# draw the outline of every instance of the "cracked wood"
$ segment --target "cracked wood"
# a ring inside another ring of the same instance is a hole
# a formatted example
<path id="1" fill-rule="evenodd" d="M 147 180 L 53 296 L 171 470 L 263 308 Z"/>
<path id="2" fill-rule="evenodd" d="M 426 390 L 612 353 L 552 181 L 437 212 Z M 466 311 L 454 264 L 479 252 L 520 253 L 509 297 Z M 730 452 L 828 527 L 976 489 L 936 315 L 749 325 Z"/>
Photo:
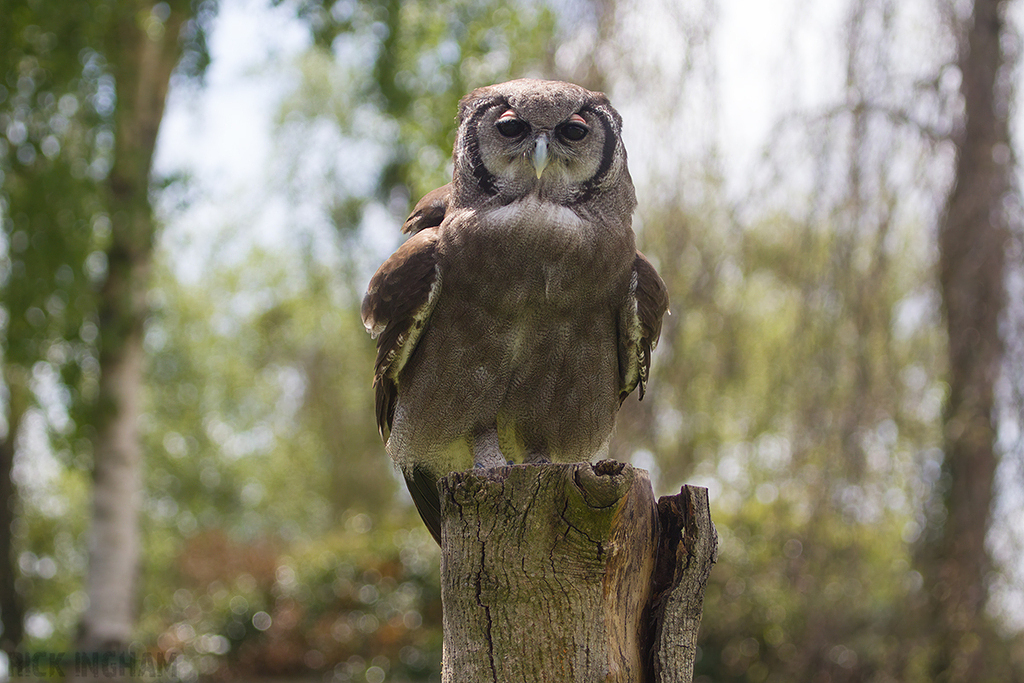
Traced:
<path id="1" fill-rule="evenodd" d="M 679 584 L 655 581 L 656 567 L 672 578 L 678 549 L 692 547 L 684 529 L 661 524 L 647 472 L 611 460 L 597 463 L 522 465 L 454 473 L 440 480 L 443 558 L 441 571 L 445 642 L 443 681 L 453 683 L 524 681 L 571 683 L 628 682 L 681 680 L 663 666 L 663 679 L 654 679 L 652 646 L 663 630 L 652 627 L 650 617 L 654 591 L 663 597 Z M 701 581 L 699 599 L 686 602 L 691 608 L 683 622 L 694 631 L 686 642 L 694 643 L 704 587 Z M 690 673 L 694 649 L 682 649 L 681 656 L 690 658 L 673 671 Z M 658 541 L 663 526 L 677 539 Z M 672 556 L 670 560 L 658 559 L 659 547 Z M 697 604 L 697 622 L 693 621 L 692 605 Z M 657 661 L 671 661 L 671 653 Z M 702 559 L 710 570 L 710 557 Z"/>

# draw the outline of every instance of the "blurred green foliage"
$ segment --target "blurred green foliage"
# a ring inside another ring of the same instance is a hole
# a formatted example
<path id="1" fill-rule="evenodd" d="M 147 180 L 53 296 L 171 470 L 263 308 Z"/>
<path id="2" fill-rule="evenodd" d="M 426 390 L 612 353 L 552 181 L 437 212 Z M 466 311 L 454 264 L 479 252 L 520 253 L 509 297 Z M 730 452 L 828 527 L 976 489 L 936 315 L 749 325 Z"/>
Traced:
<path id="1" fill-rule="evenodd" d="M 442 643 L 438 628 L 422 628 L 424 622 L 439 623 L 441 607 L 437 576 L 439 551 L 426 531 L 391 524 L 377 525 L 366 512 L 348 515 L 335 530 L 308 542 L 286 542 L 271 535 L 242 542 L 215 528 L 192 536 L 174 559 L 173 581 L 154 581 L 144 600 L 145 609 L 139 637 L 169 657 L 181 653 L 175 664 L 176 676 L 187 679 L 198 675 L 214 678 L 237 677 L 326 675 L 330 681 L 373 680 L 401 681 L 438 679 Z"/>
<path id="2" fill-rule="evenodd" d="M 367 367 L 372 365 L 373 345 L 362 328 L 354 302 L 329 281 L 324 267 L 309 265 L 315 272 L 266 253 L 255 253 L 239 265 L 207 273 L 199 284 L 185 287 L 166 271 L 152 294 L 157 309 L 146 325 L 146 346 L 151 355 L 150 376 L 151 389 L 147 428 L 152 483 L 165 497 L 153 504 L 189 512 L 195 518 L 189 522 L 169 518 L 169 523 L 194 528 L 216 525 L 248 537 L 272 530 L 292 529 L 291 535 L 324 533 L 349 509 L 369 510 L 386 509 L 394 493 L 395 483 L 372 420 L 372 402 L 367 402 Z"/>
<path id="3" fill-rule="evenodd" d="M 333 230 L 327 235 L 294 225 L 294 250 L 244 249 L 237 229 L 212 247 L 198 280 L 180 276 L 180 254 L 166 248 L 159 254 L 145 335 L 148 375 L 144 432 L 147 460 L 143 509 L 146 550 L 140 592 L 139 646 L 182 653 L 173 673 L 183 680 L 310 675 L 338 681 L 437 680 L 441 653 L 437 550 L 407 503 L 375 430 L 369 382 L 374 349 L 357 316 L 368 251 L 367 209 L 382 206 L 395 230 L 410 202 L 449 179 L 457 100 L 471 88 L 515 76 L 554 73 L 555 13 L 542 3 L 304 0 L 293 5 L 312 31 L 312 47 L 297 61 L 298 82 L 279 110 L 273 177 L 293 205 L 313 206 Z M 831 210 L 790 213 L 757 207 L 752 218 L 739 219 L 709 176 L 700 206 L 677 194 L 640 197 L 639 241 L 665 278 L 673 299 L 646 399 L 624 405 L 613 455 L 652 466 L 661 494 L 685 481 L 710 487 L 721 546 L 706 597 L 697 681 L 893 681 L 923 681 L 928 644 L 910 637 L 909 611 L 925 590 L 913 557 L 939 471 L 944 342 L 932 276 L 935 256 L 920 218 L 885 210 L 877 221 L 851 195 L 835 196 Z M 60 17 L 29 19 L 27 4 L 1 26 L 1 46 L 36 46 L 6 61 L 0 95 L 3 251 L 0 255 L 6 383 L 16 364 L 32 397 L 20 458 L 15 529 L 18 591 L 28 606 L 26 649 L 67 650 L 83 609 L 89 460 L 88 411 L 96 384 L 96 324 L 91 293 L 103 276 L 102 249 L 111 222 L 94 203 L 95 182 L 109 166 L 111 86 L 85 35 L 64 36 Z M 1019 636 L 992 641 L 996 675 L 1024 662 Z M 76 86 L 60 96 L 47 85 L 61 77 Z M 70 61 L 46 48 L 67 37 Z M 882 188 L 877 205 L 900 197 L 895 188 Z M 76 11 L 102 11 L 103 3 L 73 3 Z"/>
<path id="4" fill-rule="evenodd" d="M 913 544 L 921 527 L 920 512 L 930 487 L 925 477 L 939 462 L 942 334 L 919 293 L 929 277 L 927 255 L 913 241 L 921 228 L 908 224 L 883 250 L 864 253 L 858 267 L 835 269 L 837 242 L 833 233 L 783 215 L 734 229 L 712 213 L 672 220 L 679 212 L 655 212 L 644 217 L 643 248 L 656 256 L 674 298 L 651 384 L 648 427 L 620 429 L 620 459 L 638 442 L 652 453 L 665 491 L 683 481 L 710 486 L 713 517 L 720 534 L 720 556 L 709 580 L 696 681 L 865 681 L 882 671 L 899 671 L 914 649 L 897 635 L 910 628 L 902 611 L 921 593 L 921 576 L 913 569 Z M 916 324 L 903 325 L 893 320 L 903 306 L 914 308 Z"/>
<path id="5" fill-rule="evenodd" d="M 301 0 L 298 11 L 314 28 L 314 46 L 300 61 L 302 80 L 282 109 L 281 122 L 287 135 L 310 138 L 323 123 L 333 127 L 349 146 L 341 157 L 342 165 L 329 171 L 341 185 L 332 197 L 334 225 L 342 231 L 354 228 L 365 202 L 374 199 L 404 204 L 451 180 L 450 163 L 458 100 L 473 88 L 533 73 L 541 73 L 553 43 L 555 24 L 553 11 L 542 3 L 510 3 L 497 0 L 451 0 L 442 6 L 425 0 L 364 2 L 349 0 Z M 289 174 L 301 194 L 308 186 L 298 167 L 306 161 L 301 157 L 294 159 Z M 360 156 L 370 155 L 369 182 L 352 179 L 365 167 Z"/>

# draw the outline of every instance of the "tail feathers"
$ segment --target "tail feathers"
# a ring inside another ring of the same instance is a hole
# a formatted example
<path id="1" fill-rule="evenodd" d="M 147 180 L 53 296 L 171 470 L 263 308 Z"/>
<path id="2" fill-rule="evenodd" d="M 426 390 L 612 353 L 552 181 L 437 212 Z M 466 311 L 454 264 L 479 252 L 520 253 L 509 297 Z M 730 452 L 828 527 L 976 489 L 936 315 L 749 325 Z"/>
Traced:
<path id="1" fill-rule="evenodd" d="M 441 522 L 439 490 L 437 480 L 426 468 L 413 467 L 411 471 L 404 473 L 407 485 L 417 509 L 426 526 L 437 543 L 441 545 Z"/>

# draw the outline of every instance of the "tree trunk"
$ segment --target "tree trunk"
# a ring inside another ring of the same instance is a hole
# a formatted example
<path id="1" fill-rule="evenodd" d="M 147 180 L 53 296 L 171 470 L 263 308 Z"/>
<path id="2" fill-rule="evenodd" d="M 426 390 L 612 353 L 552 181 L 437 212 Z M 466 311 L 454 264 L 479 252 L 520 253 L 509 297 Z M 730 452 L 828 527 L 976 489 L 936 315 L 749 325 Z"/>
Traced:
<path id="1" fill-rule="evenodd" d="M 596 463 L 531 465 L 453 473 L 441 480 L 443 554 L 441 572 L 445 643 L 442 681 L 453 683 L 504 683 L 511 681 L 574 683 L 690 682 L 705 584 L 718 542 L 707 509 L 706 490 L 688 487 L 678 496 L 655 503 L 647 473 L 613 461 Z"/>
<path id="2" fill-rule="evenodd" d="M 16 589 L 17 559 L 14 547 L 13 527 L 15 516 L 16 492 L 12 476 L 17 437 L 22 417 L 27 405 L 28 382 L 20 368 L 10 365 L 3 368 L 5 385 L 8 389 L 7 410 L 7 432 L 0 441 L 0 622 L 2 629 L 0 636 L 0 651 L 11 653 L 18 647 L 23 637 L 24 606 Z"/>
<path id="3" fill-rule="evenodd" d="M 658 564 L 654 579 L 655 590 L 650 621 L 654 635 L 652 646 L 652 670 L 654 683 L 688 683 L 692 680 L 697 648 L 696 642 L 702 615 L 704 594 L 711 567 L 717 560 L 717 533 L 711 519 L 707 488 L 684 486 L 678 495 L 662 497 L 657 504 L 660 526 Z"/>
<path id="4" fill-rule="evenodd" d="M 112 242 L 107 251 L 109 273 L 100 294 L 99 317 L 101 335 L 100 366 L 101 377 L 94 452 L 93 510 L 87 585 L 89 606 L 83 617 L 78 645 L 79 651 L 125 650 L 130 642 L 135 620 L 136 588 L 140 551 L 139 514 L 142 492 L 142 452 L 138 430 L 144 366 L 143 329 L 155 227 L 148 196 L 151 161 L 171 75 L 180 54 L 178 37 L 189 3 L 175 2 L 168 16 L 159 17 L 152 3 L 130 2 L 113 22 L 106 52 L 116 82 L 118 101 L 115 116 L 115 155 L 108 181 L 108 208 L 112 225 Z"/>
<path id="5" fill-rule="evenodd" d="M 932 671 L 934 681 L 983 681 L 984 605 L 987 593 L 985 579 L 991 565 L 985 547 L 997 460 L 995 451 L 994 388 L 1000 371 L 1004 348 L 998 325 L 1005 307 L 1005 258 L 1009 236 L 1006 198 L 1011 194 L 1007 86 L 999 83 L 1005 60 L 1000 48 L 1005 0 L 976 0 L 973 16 L 960 57 L 961 89 L 965 108 L 964 123 L 958 143 L 957 173 L 939 232 L 940 283 L 948 334 L 949 396 L 944 415 L 945 458 L 941 483 L 946 518 L 935 522 L 938 532 L 930 542 L 929 555 L 934 568 L 930 574 L 937 652 Z"/>

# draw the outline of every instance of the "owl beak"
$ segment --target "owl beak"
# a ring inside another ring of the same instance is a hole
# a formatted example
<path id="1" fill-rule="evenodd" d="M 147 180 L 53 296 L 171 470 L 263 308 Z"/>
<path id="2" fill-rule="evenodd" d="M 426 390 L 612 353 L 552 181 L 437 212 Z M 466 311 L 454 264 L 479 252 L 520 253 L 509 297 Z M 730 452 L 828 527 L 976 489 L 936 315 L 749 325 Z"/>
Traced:
<path id="1" fill-rule="evenodd" d="M 538 136 L 535 145 L 535 149 L 532 158 L 532 162 L 536 175 L 537 179 L 540 179 L 543 172 L 549 162 L 548 145 L 548 137 L 545 133 Z"/>

